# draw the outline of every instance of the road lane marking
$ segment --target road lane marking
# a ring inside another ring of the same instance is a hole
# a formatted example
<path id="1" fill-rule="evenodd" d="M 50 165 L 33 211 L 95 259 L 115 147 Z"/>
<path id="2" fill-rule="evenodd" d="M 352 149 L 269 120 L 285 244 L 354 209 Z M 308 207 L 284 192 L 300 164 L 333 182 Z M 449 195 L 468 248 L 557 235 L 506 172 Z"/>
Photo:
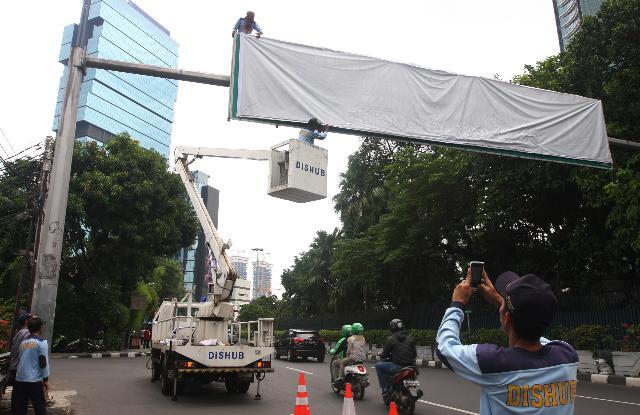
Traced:
<path id="1" fill-rule="evenodd" d="M 613 400 L 601 398 L 584 396 L 580 395 L 576 395 L 576 397 L 588 399 L 603 401 L 614 403 L 626 404 L 629 405 L 640 406 L 640 403 L 636 403 L 623 401 Z"/>
<path id="2" fill-rule="evenodd" d="M 424 403 L 430 405 L 443 408 L 446 409 L 451 410 L 470 415 L 481 415 L 478 413 L 461 409 L 441 404 L 424 400 L 418 400 L 418 402 Z"/>
<path id="3" fill-rule="evenodd" d="M 285 368 L 290 370 L 307 374 L 312 375 L 314 375 L 314 373 L 290 367 L 285 367 Z"/>

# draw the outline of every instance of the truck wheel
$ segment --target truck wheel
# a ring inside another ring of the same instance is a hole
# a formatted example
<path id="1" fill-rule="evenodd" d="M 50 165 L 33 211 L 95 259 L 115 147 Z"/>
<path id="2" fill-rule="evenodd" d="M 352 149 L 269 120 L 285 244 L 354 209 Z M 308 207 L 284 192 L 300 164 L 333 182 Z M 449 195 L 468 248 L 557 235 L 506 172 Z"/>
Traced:
<path id="1" fill-rule="evenodd" d="M 152 359 L 151 365 L 152 363 L 151 372 L 151 380 L 152 382 L 157 380 L 160 379 L 161 374 L 160 365 L 161 364 L 154 362 Z"/>
<path id="2" fill-rule="evenodd" d="M 238 385 L 235 380 L 225 380 L 225 386 L 227 393 L 236 393 Z"/>
<path id="3" fill-rule="evenodd" d="M 245 382 L 241 383 L 237 383 L 236 385 L 236 389 L 237 393 L 247 393 L 250 387 L 250 382 Z"/>
<path id="4" fill-rule="evenodd" d="M 162 359 L 161 366 L 161 391 L 163 395 L 172 395 L 173 391 L 173 382 L 169 380 L 168 375 L 168 369 L 167 360 L 166 356 Z"/>
<path id="5" fill-rule="evenodd" d="M 320 363 L 323 363 L 325 359 L 325 355 L 323 354 L 322 354 L 317 357 L 317 361 Z"/>

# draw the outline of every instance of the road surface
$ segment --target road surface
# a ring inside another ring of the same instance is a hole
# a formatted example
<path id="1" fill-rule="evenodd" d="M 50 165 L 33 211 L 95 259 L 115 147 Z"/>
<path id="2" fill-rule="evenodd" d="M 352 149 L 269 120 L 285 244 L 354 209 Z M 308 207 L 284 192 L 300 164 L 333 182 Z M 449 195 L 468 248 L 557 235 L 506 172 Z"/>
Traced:
<path id="1" fill-rule="evenodd" d="M 171 414 L 182 413 L 193 415 L 214 413 L 240 415 L 287 415 L 293 412 L 299 372 L 304 370 L 312 415 L 340 415 L 343 399 L 332 392 L 328 383 L 328 363 L 274 361 L 275 373 L 268 375 L 261 387 L 262 401 L 254 401 L 255 383 L 246 395 L 228 395 L 224 388 L 224 384 L 216 383 L 192 390 L 187 389 L 177 402 L 161 394 L 159 382 L 150 383 L 150 371 L 145 368 L 146 358 L 52 359 L 51 385 L 58 390 L 72 390 L 78 393 L 70 399 L 76 415 L 109 414 Z M 416 407 L 416 415 L 477 414 L 479 410 L 479 388 L 461 379 L 447 369 L 421 369 L 420 381 L 425 394 Z M 640 411 L 640 389 L 613 385 L 603 385 L 579 382 L 575 414 L 585 415 L 596 414 L 637 415 Z M 356 413 L 363 415 L 387 415 L 387 408 L 382 404 L 372 363 L 366 365 L 370 372 L 372 384 L 367 390 L 364 400 L 356 402 Z"/>

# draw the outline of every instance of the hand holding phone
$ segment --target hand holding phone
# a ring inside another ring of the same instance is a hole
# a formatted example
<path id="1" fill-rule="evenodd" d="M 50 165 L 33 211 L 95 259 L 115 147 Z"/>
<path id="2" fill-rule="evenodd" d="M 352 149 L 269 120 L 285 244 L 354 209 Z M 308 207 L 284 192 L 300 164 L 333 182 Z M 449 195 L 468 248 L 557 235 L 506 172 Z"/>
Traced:
<path id="1" fill-rule="evenodd" d="M 471 261 L 469 265 L 471 269 L 471 286 L 477 289 L 482 279 L 484 268 L 484 262 L 478 261 Z"/>

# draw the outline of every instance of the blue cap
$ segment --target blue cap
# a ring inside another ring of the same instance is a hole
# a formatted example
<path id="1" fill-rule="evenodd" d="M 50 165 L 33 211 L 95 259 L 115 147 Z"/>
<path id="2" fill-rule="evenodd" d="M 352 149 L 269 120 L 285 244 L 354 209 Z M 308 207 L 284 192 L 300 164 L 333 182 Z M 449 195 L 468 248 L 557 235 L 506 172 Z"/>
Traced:
<path id="1" fill-rule="evenodd" d="M 497 277 L 495 285 L 497 291 L 505 300 L 506 306 L 510 314 L 518 320 L 531 327 L 545 328 L 549 326 L 558 309 L 558 301 L 550 285 L 534 274 L 528 274 L 522 277 L 510 271 L 507 271 Z"/>

